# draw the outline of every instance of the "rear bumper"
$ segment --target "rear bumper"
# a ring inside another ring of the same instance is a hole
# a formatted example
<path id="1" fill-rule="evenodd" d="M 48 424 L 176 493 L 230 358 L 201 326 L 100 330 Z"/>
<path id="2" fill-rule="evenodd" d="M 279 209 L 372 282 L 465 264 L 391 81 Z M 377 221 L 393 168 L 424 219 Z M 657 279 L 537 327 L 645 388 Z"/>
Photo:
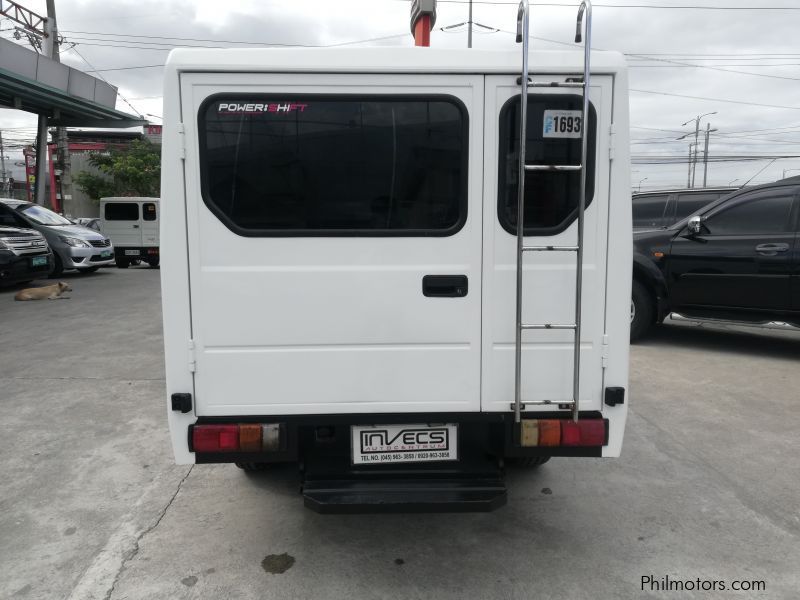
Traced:
<path id="1" fill-rule="evenodd" d="M 160 257 L 159 247 L 146 246 L 148 247 L 133 247 L 129 246 L 121 247 L 116 248 L 117 255 L 122 258 L 146 260 Z"/>
<path id="2" fill-rule="evenodd" d="M 498 458 L 549 456 L 576 456 L 601 457 L 604 445 L 590 446 L 552 445 L 546 446 L 523 446 L 520 437 L 520 425 L 515 423 L 512 413 L 465 413 L 369 414 L 319 415 L 296 415 L 249 417 L 200 417 L 194 425 L 257 424 L 280 424 L 282 433 L 280 449 L 267 452 L 195 452 L 192 442 L 193 425 L 188 426 L 187 439 L 189 451 L 195 453 L 195 463 L 257 463 L 302 462 L 312 455 L 323 454 L 326 459 L 343 468 L 352 466 L 351 426 L 356 425 L 401 425 L 454 423 L 458 425 L 458 460 L 472 456 L 490 456 Z M 523 419 L 552 420 L 562 423 L 571 421 L 568 411 L 530 413 L 523 415 Z M 603 420 L 601 412 L 587 411 L 580 414 L 580 419 Z M 413 463 L 426 469 L 430 465 L 453 465 L 452 461 Z M 402 470 L 407 469 L 409 462 L 389 466 Z M 362 465 L 360 469 L 370 469 L 372 465 Z"/>

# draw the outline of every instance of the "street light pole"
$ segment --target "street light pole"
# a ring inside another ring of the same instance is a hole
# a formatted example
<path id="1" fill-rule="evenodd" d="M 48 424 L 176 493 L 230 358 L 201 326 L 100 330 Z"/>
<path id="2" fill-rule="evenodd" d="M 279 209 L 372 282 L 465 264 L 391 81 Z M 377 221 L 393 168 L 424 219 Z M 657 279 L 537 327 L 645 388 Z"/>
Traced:
<path id="1" fill-rule="evenodd" d="M 705 133 L 704 163 L 703 187 L 706 187 L 707 183 L 708 157 L 709 138 L 711 132 L 717 131 L 717 129 L 710 129 L 710 123 L 707 123 L 707 127 Z"/>
<path id="2" fill-rule="evenodd" d="M 644 177 L 646 178 L 641 179 L 638 184 L 637 191 L 640 192 L 641 192 L 641 186 L 642 182 L 648 179 L 648 177 Z"/>
<path id="3" fill-rule="evenodd" d="M 468 48 L 472 48 L 473 21 L 473 1 L 469 0 L 469 4 L 468 27 Z"/>
<path id="4" fill-rule="evenodd" d="M 693 188 L 695 183 L 697 156 L 697 147 L 699 140 L 699 124 L 702 117 L 717 114 L 717 111 L 713 111 L 705 114 L 699 115 L 693 119 L 688 120 L 681 125 L 684 126 L 694 120 L 695 122 L 695 148 L 694 159 L 691 166 L 691 177 L 687 187 Z M 692 133 L 688 133 L 676 139 L 680 140 L 685 138 Z"/>

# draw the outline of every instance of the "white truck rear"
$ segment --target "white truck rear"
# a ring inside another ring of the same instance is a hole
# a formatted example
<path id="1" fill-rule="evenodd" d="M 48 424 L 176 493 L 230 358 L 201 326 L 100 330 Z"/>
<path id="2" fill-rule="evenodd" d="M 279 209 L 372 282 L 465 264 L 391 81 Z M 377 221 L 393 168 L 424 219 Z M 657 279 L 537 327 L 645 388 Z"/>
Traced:
<path id="1" fill-rule="evenodd" d="M 100 228 L 112 241 L 116 250 L 116 265 L 121 268 L 127 268 L 133 261 L 145 261 L 154 267 L 159 265 L 159 236 L 160 232 L 159 221 L 159 198 L 143 197 L 108 197 L 100 199 Z"/>
<path id="2" fill-rule="evenodd" d="M 250 470 L 275 462 L 297 462 L 303 472 L 306 504 L 318 510 L 490 510 L 506 500 L 501 471 L 508 461 L 540 463 L 552 456 L 619 456 L 625 427 L 631 273 L 631 213 L 629 184 L 627 78 L 624 60 L 615 53 L 592 53 L 582 268 L 579 398 L 573 399 L 574 331 L 552 327 L 523 330 L 520 346 L 520 415 L 515 417 L 516 295 L 517 243 L 516 232 L 520 57 L 517 52 L 369 48 L 328 50 L 173 50 L 166 65 L 162 194 L 170 199 L 162 211 L 162 281 L 169 423 L 177 463 L 234 462 Z M 581 164 L 581 91 L 574 86 L 529 88 L 526 162 L 542 164 Z M 576 246 L 580 175 L 574 168 L 526 172 L 524 245 L 543 247 Z M 527 322 L 568 323 L 575 320 L 576 252 L 523 252 L 522 319 Z M 572 83 L 582 74 L 582 52 L 531 53 L 532 80 Z"/>

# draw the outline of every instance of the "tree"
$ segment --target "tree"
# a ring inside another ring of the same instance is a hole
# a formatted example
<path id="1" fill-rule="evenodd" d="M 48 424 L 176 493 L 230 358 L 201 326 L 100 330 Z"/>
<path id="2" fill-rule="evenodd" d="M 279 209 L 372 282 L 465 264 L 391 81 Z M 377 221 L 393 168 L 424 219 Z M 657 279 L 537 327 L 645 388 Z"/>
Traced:
<path id="1" fill-rule="evenodd" d="M 85 172 L 78 173 L 75 178 L 77 184 L 92 200 L 99 201 L 100 197 L 119 196 L 133 196 L 156 197 L 160 196 L 160 148 L 146 140 L 136 140 L 127 148 L 112 148 L 104 153 L 92 153 L 89 159 L 90 164 L 98 170 L 100 174 Z"/>

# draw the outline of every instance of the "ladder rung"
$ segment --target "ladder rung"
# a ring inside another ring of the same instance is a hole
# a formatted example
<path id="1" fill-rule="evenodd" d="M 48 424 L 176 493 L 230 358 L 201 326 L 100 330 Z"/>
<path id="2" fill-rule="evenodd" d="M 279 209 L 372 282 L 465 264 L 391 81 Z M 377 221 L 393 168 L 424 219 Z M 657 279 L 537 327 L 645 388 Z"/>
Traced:
<path id="1" fill-rule="evenodd" d="M 522 401 L 520 407 L 524 409 L 526 406 L 535 405 L 547 405 L 570 406 L 574 406 L 575 404 L 574 400 L 557 401 L 551 400 L 537 400 L 535 401 Z M 513 402 L 511 405 L 512 409 L 514 408 Z"/>
<path id="2" fill-rule="evenodd" d="M 525 171 L 560 171 L 579 171 L 582 169 L 582 165 L 531 165 L 525 164 Z"/>
<path id="3" fill-rule="evenodd" d="M 521 329 L 526 330 L 558 329 L 561 330 L 576 330 L 576 324 L 551 324 L 520 324 Z"/>
<path id="4" fill-rule="evenodd" d="M 522 250 L 530 252 L 543 251 L 560 251 L 577 252 L 579 246 L 523 246 Z"/>
<path id="5" fill-rule="evenodd" d="M 558 81 L 548 82 L 535 81 L 528 84 L 530 88 L 531 87 L 537 87 L 541 88 L 545 87 L 560 88 L 584 88 L 584 82 L 556 82 Z"/>

